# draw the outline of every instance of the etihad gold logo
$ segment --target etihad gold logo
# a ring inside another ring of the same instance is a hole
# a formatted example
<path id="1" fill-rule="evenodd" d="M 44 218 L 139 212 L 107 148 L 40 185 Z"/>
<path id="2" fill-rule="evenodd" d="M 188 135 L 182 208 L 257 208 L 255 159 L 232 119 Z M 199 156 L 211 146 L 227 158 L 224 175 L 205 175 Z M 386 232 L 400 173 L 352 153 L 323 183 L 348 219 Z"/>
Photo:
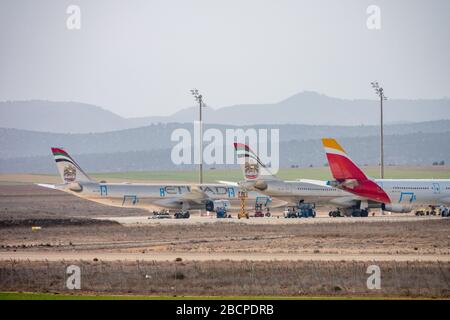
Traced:
<path id="1" fill-rule="evenodd" d="M 71 182 L 75 181 L 76 177 L 76 169 L 75 167 L 71 165 L 67 165 L 64 169 L 63 176 L 64 174 L 64 180 L 67 182 Z"/>
<path id="2" fill-rule="evenodd" d="M 245 162 L 245 174 L 246 178 L 251 179 L 256 179 L 259 173 L 259 167 L 257 163 L 253 163 Z"/>

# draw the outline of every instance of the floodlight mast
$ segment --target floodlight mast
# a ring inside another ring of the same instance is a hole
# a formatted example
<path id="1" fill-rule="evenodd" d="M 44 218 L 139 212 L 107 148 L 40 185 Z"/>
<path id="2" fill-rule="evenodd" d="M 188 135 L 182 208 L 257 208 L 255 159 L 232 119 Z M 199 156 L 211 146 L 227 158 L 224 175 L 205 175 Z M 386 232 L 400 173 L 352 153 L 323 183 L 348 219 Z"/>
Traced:
<path id="1" fill-rule="evenodd" d="M 384 90 L 381 86 L 380 88 L 378 81 L 373 81 L 375 82 L 371 82 L 371 84 L 377 95 L 379 96 L 380 100 L 380 176 L 383 180 L 384 176 L 384 144 L 383 115 L 383 101 L 387 100 L 387 98 L 384 94 Z"/>
<path id="2" fill-rule="evenodd" d="M 203 184 L 203 133 L 202 112 L 202 107 L 204 107 L 203 101 L 203 97 L 202 96 L 197 89 L 192 89 L 191 92 L 197 102 L 198 102 L 199 106 L 199 123 L 200 129 L 199 140 L 199 147 L 200 145 L 199 151 L 200 155 L 199 160 L 200 161 L 199 166 L 199 184 Z"/>

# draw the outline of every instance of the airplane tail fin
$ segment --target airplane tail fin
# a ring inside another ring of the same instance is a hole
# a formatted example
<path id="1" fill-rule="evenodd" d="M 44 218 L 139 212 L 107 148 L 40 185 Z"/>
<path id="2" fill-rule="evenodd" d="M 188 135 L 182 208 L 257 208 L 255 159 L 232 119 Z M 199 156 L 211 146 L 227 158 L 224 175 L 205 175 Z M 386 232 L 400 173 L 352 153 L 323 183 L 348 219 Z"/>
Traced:
<path id="1" fill-rule="evenodd" d="M 360 168 L 354 163 L 335 139 L 325 138 L 322 141 L 326 154 L 331 172 L 334 178 L 339 181 L 355 179 L 356 180 L 367 180 L 368 178 Z"/>
<path id="2" fill-rule="evenodd" d="M 81 168 L 75 161 L 64 149 L 60 148 L 51 148 L 54 157 L 56 162 L 57 168 L 62 179 L 64 183 L 81 182 L 91 182 L 93 181 Z"/>
<path id="3" fill-rule="evenodd" d="M 270 171 L 261 161 L 257 154 L 247 145 L 242 143 L 234 143 L 234 147 L 238 158 L 240 161 L 241 168 L 246 181 L 254 181 L 262 179 L 265 180 L 275 180 L 277 179 Z"/>
<path id="4" fill-rule="evenodd" d="M 335 139 L 322 139 L 323 144 L 333 177 L 338 181 L 336 186 L 354 194 L 381 203 L 392 203 L 387 193 L 373 180 L 367 177 L 364 173 L 348 156 L 342 147 L 337 142 Z"/>

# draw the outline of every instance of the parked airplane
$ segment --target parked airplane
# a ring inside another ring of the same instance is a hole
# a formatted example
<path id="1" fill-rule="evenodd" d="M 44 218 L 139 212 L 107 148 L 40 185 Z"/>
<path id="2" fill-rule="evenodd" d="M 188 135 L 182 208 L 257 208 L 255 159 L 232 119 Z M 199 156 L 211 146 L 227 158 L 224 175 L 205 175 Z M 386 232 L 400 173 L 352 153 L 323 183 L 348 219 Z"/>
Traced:
<path id="1" fill-rule="evenodd" d="M 140 208 L 152 210 L 166 209 L 185 212 L 190 209 L 202 209 L 213 212 L 215 200 L 228 200 L 231 210 L 240 208 L 240 200 L 237 194 L 241 191 L 240 187 L 221 184 L 206 184 L 198 185 L 176 184 L 124 183 L 115 183 L 97 182 L 90 178 L 70 155 L 61 148 L 51 148 L 63 183 L 55 185 L 39 184 L 40 186 L 63 191 L 85 199 L 111 206 Z M 249 192 L 246 202 L 248 206 L 254 204 L 258 197 L 268 197 L 255 192 Z M 267 199 L 268 205 L 273 207 L 285 205 L 283 201 L 274 201 Z"/>
<path id="2" fill-rule="evenodd" d="M 376 207 L 380 207 L 384 210 L 394 212 L 409 212 L 415 207 L 426 206 L 430 205 L 434 206 L 450 204 L 450 179 L 372 179 L 366 176 L 362 170 L 350 159 L 344 150 L 335 139 L 322 139 L 331 172 L 335 180 L 328 183 L 329 185 L 351 193 L 363 199 L 361 206 L 367 208 Z"/>
<path id="3" fill-rule="evenodd" d="M 328 185 L 327 181 L 303 179 L 299 179 L 294 181 L 285 181 L 273 175 L 267 167 L 263 164 L 258 156 L 250 147 L 245 144 L 239 143 L 234 143 L 234 145 L 238 158 L 242 159 L 241 166 L 245 181 L 238 183 L 243 187 L 254 190 L 269 196 L 273 199 L 279 199 L 287 202 L 289 206 L 298 206 L 302 203 L 306 204 L 325 205 L 330 205 L 338 209 L 330 212 L 330 216 L 338 216 L 342 215 L 351 216 L 367 216 L 368 212 L 367 208 L 361 208 L 361 202 L 365 199 L 353 194 L 332 186 Z"/>

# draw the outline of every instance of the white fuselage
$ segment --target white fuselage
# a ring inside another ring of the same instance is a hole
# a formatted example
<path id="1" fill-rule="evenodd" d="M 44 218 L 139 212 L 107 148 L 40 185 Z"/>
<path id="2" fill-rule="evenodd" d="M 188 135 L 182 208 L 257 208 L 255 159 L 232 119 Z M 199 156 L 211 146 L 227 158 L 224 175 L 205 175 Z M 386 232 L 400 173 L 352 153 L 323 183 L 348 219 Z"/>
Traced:
<path id="1" fill-rule="evenodd" d="M 374 181 L 384 190 L 390 199 L 392 204 L 412 205 L 413 207 L 429 205 L 450 205 L 450 179 L 375 179 Z"/>
<path id="2" fill-rule="evenodd" d="M 264 182 L 268 185 L 266 189 L 259 191 L 260 192 L 275 199 L 279 199 L 287 202 L 291 205 L 297 205 L 301 201 L 308 203 L 314 203 L 317 205 L 331 205 L 342 208 L 351 207 L 357 205 L 360 198 L 350 193 L 334 187 L 327 185 L 326 181 L 314 180 L 301 180 L 293 181 L 272 180 Z"/>
<path id="3" fill-rule="evenodd" d="M 124 183 L 79 183 L 82 187 L 82 191 L 73 191 L 69 189 L 70 185 L 60 185 L 56 186 L 57 189 L 71 193 L 79 197 L 99 203 L 112 206 L 131 208 L 141 208 L 149 210 L 158 210 L 163 208 L 175 210 L 188 209 L 205 209 L 205 199 L 199 200 L 191 192 L 191 186 L 184 184 L 146 184 Z M 198 187 L 201 192 L 207 195 L 209 200 L 228 200 L 231 206 L 231 210 L 240 208 L 240 201 L 238 194 L 241 189 L 239 187 L 216 184 L 204 184 Z M 252 191 L 247 194 L 246 206 L 254 206 L 257 199 L 262 200 L 268 199 L 267 207 L 276 207 L 285 205 L 283 201 L 270 199 L 265 195 Z"/>
<path id="4" fill-rule="evenodd" d="M 365 200 L 364 198 L 346 191 L 327 185 L 326 181 L 312 180 L 285 181 L 279 180 L 274 180 L 272 181 L 266 181 L 267 185 L 266 189 L 259 192 L 274 198 L 279 199 L 294 205 L 301 201 L 318 205 L 332 205 L 341 208 L 346 208 L 360 205 L 360 202 Z M 446 179 L 437 180 L 431 179 L 379 179 L 374 180 L 387 194 L 391 200 L 391 204 L 395 204 L 416 207 L 430 205 L 450 205 L 450 180 Z M 368 202 L 373 204 L 373 201 Z"/>

